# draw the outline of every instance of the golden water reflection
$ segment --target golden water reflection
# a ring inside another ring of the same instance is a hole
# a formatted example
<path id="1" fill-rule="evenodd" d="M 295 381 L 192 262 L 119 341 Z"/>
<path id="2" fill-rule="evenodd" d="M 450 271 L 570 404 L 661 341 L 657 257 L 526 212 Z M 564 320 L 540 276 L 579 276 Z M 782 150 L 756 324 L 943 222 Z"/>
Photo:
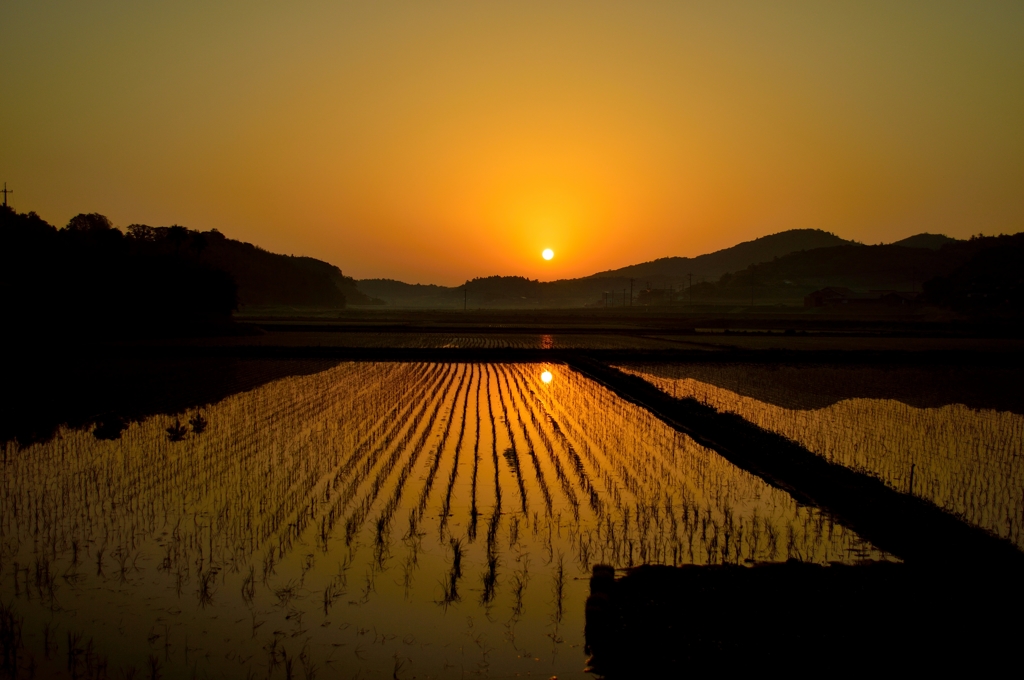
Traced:
<path id="1" fill-rule="evenodd" d="M 707 563 L 797 559 L 819 562 L 885 558 L 851 531 L 737 468 L 640 409 L 562 366 L 347 363 L 313 375 L 289 377 L 231 397 L 198 412 L 155 417 L 130 425 L 117 441 L 100 441 L 85 431 L 64 430 L 51 442 L 23 448 L 7 445 L 0 495 L 0 598 L 26 619 L 24 636 L 42 674 L 80 657 L 59 646 L 77 644 L 122 673 L 159 671 L 164 677 L 267 677 L 306 676 L 460 677 L 470 673 L 581 677 L 584 605 L 592 564 Z"/>

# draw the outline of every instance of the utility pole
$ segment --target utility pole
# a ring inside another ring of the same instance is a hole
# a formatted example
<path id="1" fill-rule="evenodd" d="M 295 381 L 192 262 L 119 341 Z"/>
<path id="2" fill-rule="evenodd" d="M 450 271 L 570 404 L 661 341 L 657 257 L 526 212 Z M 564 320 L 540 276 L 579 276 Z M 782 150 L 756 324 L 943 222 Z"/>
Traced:
<path id="1" fill-rule="evenodd" d="M 4 204 L 3 202 L 4 208 L 8 206 L 7 198 L 9 193 L 14 193 L 14 191 L 7 188 L 6 182 L 4 182 L 4 187 L 2 191 L 4 195 Z"/>
<path id="2" fill-rule="evenodd" d="M 468 290 L 469 289 L 464 286 L 464 311 L 467 311 L 468 307 Z"/>
<path id="3" fill-rule="evenodd" d="M 629 305 L 632 306 L 633 298 L 633 287 L 634 279 L 630 277 L 630 298 Z"/>
<path id="4" fill-rule="evenodd" d="M 626 304 L 626 290 L 624 287 L 623 292 L 623 305 L 625 308 Z"/>

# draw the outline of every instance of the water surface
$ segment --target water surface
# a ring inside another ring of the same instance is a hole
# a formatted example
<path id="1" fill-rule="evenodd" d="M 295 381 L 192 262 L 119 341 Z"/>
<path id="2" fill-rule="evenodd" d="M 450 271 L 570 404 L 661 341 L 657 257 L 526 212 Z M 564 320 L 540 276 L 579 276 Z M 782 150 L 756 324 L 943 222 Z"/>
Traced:
<path id="1" fill-rule="evenodd" d="M 24 636 L 40 671 L 106 663 L 111 676 L 158 671 L 165 677 L 349 677 L 582 676 L 583 622 L 590 567 L 599 562 L 622 567 L 646 562 L 670 564 L 802 560 L 820 563 L 886 558 L 852 532 L 669 428 L 646 412 L 564 367 L 552 365 L 342 363 L 320 372 L 283 378 L 185 413 L 153 416 L 129 424 L 117 440 L 99 440 L 87 429 L 61 429 L 54 440 L 27 446 L 6 444 L 0 488 L 0 597 L 24 622 Z"/>
<path id="2" fill-rule="evenodd" d="M 1007 381 L 1021 377 L 1012 370 L 1002 370 L 1003 376 L 993 375 L 997 369 L 956 368 L 949 371 L 882 367 L 699 365 L 622 366 L 676 397 L 693 398 L 723 411 L 737 413 L 758 426 L 783 435 L 831 461 L 876 476 L 894 489 L 923 497 L 973 524 L 1024 547 L 1024 423 L 1017 384 L 1011 389 Z"/>

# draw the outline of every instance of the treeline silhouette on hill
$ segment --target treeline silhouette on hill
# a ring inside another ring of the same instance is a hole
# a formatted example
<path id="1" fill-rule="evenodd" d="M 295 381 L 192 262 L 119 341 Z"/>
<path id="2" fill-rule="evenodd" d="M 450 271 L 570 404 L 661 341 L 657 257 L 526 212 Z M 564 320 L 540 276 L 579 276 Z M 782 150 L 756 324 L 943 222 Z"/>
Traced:
<path id="1" fill-rule="evenodd" d="M 987 312 L 1009 312 L 1019 314 L 1024 312 L 1024 232 L 1009 236 L 978 237 L 942 247 L 965 262 L 945 275 L 936 277 L 924 284 L 924 297 L 930 302 L 968 313 Z"/>
<path id="2" fill-rule="evenodd" d="M 923 291 L 922 302 L 970 313 L 1004 311 L 1018 313 L 1021 307 L 1022 283 L 1024 268 L 1024 233 L 991 237 L 975 236 L 968 240 L 950 240 L 940 247 L 909 247 L 898 244 L 869 246 L 863 245 L 846 245 L 791 253 L 723 276 L 714 284 L 705 283 L 694 287 L 694 298 L 744 298 L 753 290 L 757 295 L 796 296 L 827 286 L 842 286 L 857 289 Z"/>
<path id="3" fill-rule="evenodd" d="M 377 302 L 360 291 L 353 278 L 345 276 L 337 266 L 309 257 L 275 254 L 252 244 L 227 238 L 215 230 L 211 232 L 189 232 L 205 239 L 204 261 L 229 273 L 238 284 L 239 304 L 245 306 L 282 306 L 316 308 L 343 308 L 348 304 L 373 304 Z M 130 234 L 141 227 L 129 227 Z"/>
<path id="4" fill-rule="evenodd" d="M 204 240 L 193 238 L 187 229 L 178 228 L 147 238 L 115 229 L 107 218 L 98 214 L 79 214 L 59 231 L 34 213 L 18 214 L 8 207 L 0 208 L 0 275 L 5 313 L 42 329 L 67 324 L 117 328 L 127 326 L 163 326 L 226 321 L 238 304 L 238 288 L 230 274 L 203 261 Z"/>
<path id="5" fill-rule="evenodd" d="M 348 303 L 372 303 L 339 268 L 315 259 L 274 254 L 247 243 L 229 239 L 215 230 L 201 232 L 180 226 L 161 227 L 133 224 L 122 232 L 101 214 L 78 214 L 59 230 L 32 212 L 22 215 L 5 206 L 0 211 L 0 275 L 6 312 L 19 319 L 44 327 L 69 323 L 108 327 L 155 326 L 172 327 L 226 322 L 240 305 L 254 305 L 341 309 Z"/>
<path id="6" fill-rule="evenodd" d="M 1024 234 L 956 240 L 939 234 L 922 233 L 891 244 L 867 245 L 844 240 L 821 230 L 795 230 L 765 237 L 695 258 L 667 258 L 582 278 L 543 282 L 519 276 L 495 276 L 472 279 L 457 287 L 406 284 L 395 280 L 375 279 L 358 281 L 361 289 L 396 306 L 450 308 L 513 308 L 608 306 L 629 306 L 631 291 L 634 305 L 767 304 L 803 305 L 806 295 L 825 287 L 842 287 L 871 295 L 887 291 L 924 294 L 907 299 L 968 314 L 1021 314 Z"/>
<path id="7" fill-rule="evenodd" d="M 805 251 L 835 246 L 860 245 L 819 229 L 792 229 L 737 244 L 732 247 L 694 257 L 668 257 L 595 274 L 587 278 L 607 278 L 651 280 L 663 284 L 673 281 L 679 283 L 692 277 L 696 280 L 703 279 L 716 279 L 725 273 L 741 270 L 754 263 L 764 262 L 797 251 Z"/>

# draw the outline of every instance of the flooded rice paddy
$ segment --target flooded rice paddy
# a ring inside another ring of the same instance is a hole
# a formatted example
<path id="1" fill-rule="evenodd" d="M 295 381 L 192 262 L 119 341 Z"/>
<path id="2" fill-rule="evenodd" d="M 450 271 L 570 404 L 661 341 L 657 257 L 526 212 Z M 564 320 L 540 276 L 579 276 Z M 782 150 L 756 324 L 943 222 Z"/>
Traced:
<path id="1" fill-rule="evenodd" d="M 584 666 L 584 605 L 591 565 L 669 564 L 801 560 L 820 562 L 887 558 L 856 534 L 724 460 L 630 403 L 564 367 L 553 365 L 343 363 L 314 374 L 283 378 L 196 410 L 130 423 L 117 440 L 101 440 L 88 430 L 63 428 L 49 441 L 28 446 L 5 444 L 0 492 L 0 594 L 7 622 L 17 621 L 28 654 L 21 660 L 42 676 L 58 672 L 83 677 L 580 677 Z"/>
<path id="2" fill-rule="evenodd" d="M 978 526 L 1024 547 L 1024 449 L 1024 421 L 1015 384 L 1010 396 L 994 394 L 1003 381 L 992 375 L 955 374 L 946 383 L 924 384 L 931 372 L 817 366 L 764 368 L 735 365 L 659 365 L 620 367 L 625 371 L 639 375 L 673 396 L 693 398 L 722 411 L 735 413 L 763 428 L 785 436 L 833 462 L 874 475 L 896 490 L 918 495 Z M 986 384 L 987 394 L 974 389 Z"/>

